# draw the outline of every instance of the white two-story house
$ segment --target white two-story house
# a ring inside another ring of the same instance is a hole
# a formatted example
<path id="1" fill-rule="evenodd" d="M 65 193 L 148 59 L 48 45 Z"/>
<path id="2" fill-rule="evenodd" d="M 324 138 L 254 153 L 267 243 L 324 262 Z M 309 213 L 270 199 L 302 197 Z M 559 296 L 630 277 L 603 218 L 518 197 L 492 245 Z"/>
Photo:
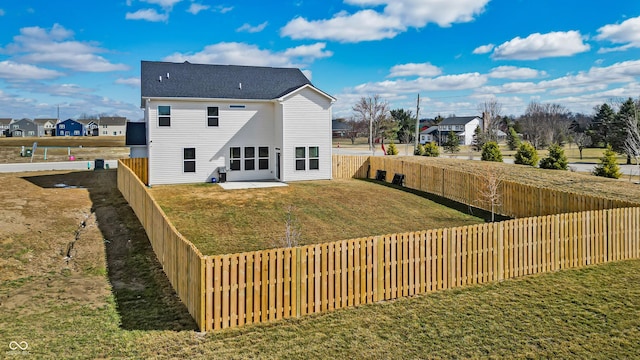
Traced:
<path id="1" fill-rule="evenodd" d="M 436 136 L 440 138 L 440 143 L 444 143 L 450 131 L 452 131 L 457 135 L 460 140 L 460 145 L 472 145 L 474 133 L 477 127 L 483 128 L 483 121 L 481 117 L 475 116 L 468 116 L 466 117 L 449 117 L 440 122 L 437 127 L 437 134 Z"/>
<path id="2" fill-rule="evenodd" d="M 209 182 L 213 179 L 232 181 L 275 180 L 283 182 L 305 180 L 331 179 L 332 169 L 331 149 L 332 145 L 332 105 L 335 99 L 312 85 L 299 69 L 224 65 L 210 65 L 143 61 L 141 65 L 141 105 L 145 114 L 147 149 L 149 168 L 149 185 L 161 184 Z"/>

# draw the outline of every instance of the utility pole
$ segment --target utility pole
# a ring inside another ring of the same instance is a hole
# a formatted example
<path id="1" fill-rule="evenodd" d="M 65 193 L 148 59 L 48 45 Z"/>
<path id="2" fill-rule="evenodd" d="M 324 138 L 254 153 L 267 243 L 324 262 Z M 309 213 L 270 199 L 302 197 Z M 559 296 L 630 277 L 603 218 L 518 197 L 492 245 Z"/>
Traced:
<path id="1" fill-rule="evenodd" d="M 419 142 L 419 128 L 420 130 L 419 121 L 420 101 L 420 95 L 418 92 L 417 101 L 416 116 L 415 135 L 415 142 L 414 149 L 417 149 Z"/>

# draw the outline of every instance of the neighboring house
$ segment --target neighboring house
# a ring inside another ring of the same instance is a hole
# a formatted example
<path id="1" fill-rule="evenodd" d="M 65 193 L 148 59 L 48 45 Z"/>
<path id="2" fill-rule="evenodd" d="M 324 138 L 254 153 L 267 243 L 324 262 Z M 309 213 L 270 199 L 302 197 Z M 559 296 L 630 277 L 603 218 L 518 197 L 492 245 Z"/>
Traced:
<path id="1" fill-rule="evenodd" d="M 75 120 L 71 119 L 67 119 L 56 124 L 56 131 L 55 136 L 85 136 L 85 128 L 83 124 Z"/>
<path id="2" fill-rule="evenodd" d="M 11 124 L 12 120 L 11 118 L 0 118 L 0 136 L 5 136 L 9 135 L 7 134 L 10 127 L 10 122 Z"/>
<path id="3" fill-rule="evenodd" d="M 437 126 L 432 126 L 426 129 L 421 132 L 420 133 L 420 142 L 421 144 L 425 144 L 431 142 L 437 142 L 438 128 Z"/>
<path id="4" fill-rule="evenodd" d="M 208 182 L 225 172 L 227 181 L 275 180 L 284 181 L 331 179 L 332 170 L 331 147 L 331 126 L 333 97 L 314 87 L 299 69 L 224 65 L 209 65 L 142 61 L 141 66 L 141 106 L 144 110 L 147 127 L 147 148 L 149 160 L 149 185 L 159 184 Z"/>
<path id="5" fill-rule="evenodd" d="M 127 120 L 125 117 L 100 117 L 98 122 L 99 128 L 99 136 L 125 136 Z"/>
<path id="6" fill-rule="evenodd" d="M 483 128 L 483 121 L 481 117 L 475 116 L 468 116 L 466 117 L 452 117 L 442 120 L 437 127 L 438 136 L 440 137 L 440 143 L 443 143 L 450 132 L 452 131 L 460 138 L 460 145 L 471 145 L 473 142 L 473 138 L 475 130 L 478 127 Z"/>
<path id="7" fill-rule="evenodd" d="M 341 138 L 347 136 L 350 130 L 350 126 L 346 122 L 337 120 L 332 120 L 332 137 L 335 138 Z"/>
<path id="8" fill-rule="evenodd" d="M 36 123 L 29 119 L 22 119 L 11 122 L 9 125 L 8 134 L 7 136 L 14 137 L 33 137 L 42 136 L 43 130 Z"/>
<path id="9" fill-rule="evenodd" d="M 85 127 L 86 135 L 89 136 L 99 136 L 99 120 L 97 119 L 78 119 L 77 121 L 81 123 Z"/>
<path id="10" fill-rule="evenodd" d="M 45 136 L 51 136 L 55 135 L 55 130 L 56 124 L 58 120 L 56 119 L 43 118 L 41 119 L 34 119 L 34 122 L 43 130 L 42 135 Z"/>
<path id="11" fill-rule="evenodd" d="M 147 136 L 146 123 L 142 122 L 126 122 L 126 128 L 125 145 L 130 148 L 130 158 L 148 158 L 147 145 Z"/>

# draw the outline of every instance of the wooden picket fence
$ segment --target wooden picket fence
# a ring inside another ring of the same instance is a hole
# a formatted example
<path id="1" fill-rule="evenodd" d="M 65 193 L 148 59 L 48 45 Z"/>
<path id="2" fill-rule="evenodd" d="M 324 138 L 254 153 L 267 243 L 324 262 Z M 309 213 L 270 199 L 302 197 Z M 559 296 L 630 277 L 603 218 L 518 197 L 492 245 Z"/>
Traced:
<path id="1" fill-rule="evenodd" d="M 576 208 L 573 212 L 520 218 L 503 222 L 398 234 L 385 235 L 291 248 L 285 248 L 226 255 L 204 256 L 175 229 L 142 183 L 127 166 L 118 166 L 118 186 L 144 226 L 155 251 L 173 286 L 202 330 L 214 330 L 267 322 L 452 288 L 625 259 L 640 258 L 640 207 L 610 208 L 623 203 L 597 197 L 574 200 L 572 196 L 543 189 L 530 189 L 507 185 L 502 188 L 503 196 L 521 200 L 505 200 L 502 211 L 508 212 L 525 211 L 508 202 L 534 200 L 541 196 L 563 210 Z M 406 187 L 430 192 L 461 202 L 476 201 L 471 186 L 480 186 L 480 178 L 472 174 L 387 158 L 334 156 L 334 178 L 375 176 L 375 170 L 386 170 L 388 178 L 396 172 L 406 174 Z M 552 211 L 551 206 L 530 206 L 530 212 Z"/>

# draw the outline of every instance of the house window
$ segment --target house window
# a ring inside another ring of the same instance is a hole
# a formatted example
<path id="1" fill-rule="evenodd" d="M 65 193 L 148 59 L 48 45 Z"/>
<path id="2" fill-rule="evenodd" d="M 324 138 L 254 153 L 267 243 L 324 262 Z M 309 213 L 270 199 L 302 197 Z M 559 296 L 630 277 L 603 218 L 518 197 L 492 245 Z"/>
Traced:
<path id="1" fill-rule="evenodd" d="M 196 153 L 195 148 L 184 148 L 183 150 L 184 166 L 184 171 L 185 173 L 190 172 L 195 172 L 196 170 L 196 163 L 195 159 L 196 157 Z"/>
<path id="2" fill-rule="evenodd" d="M 116 136 L 117 134 L 116 130 L 115 132 L 114 130 L 113 135 Z"/>
<path id="3" fill-rule="evenodd" d="M 65 129 L 65 125 L 64 124 L 60 124 L 59 127 L 61 129 Z M 18 126 L 13 126 L 16 127 Z"/>
<path id="4" fill-rule="evenodd" d="M 309 169 L 312 170 L 318 170 L 319 168 L 319 147 L 315 146 L 317 147 L 309 147 Z"/>
<path id="5" fill-rule="evenodd" d="M 258 155 L 259 157 L 259 170 L 268 170 L 269 168 L 269 148 L 267 147 L 259 147 Z"/>
<path id="6" fill-rule="evenodd" d="M 158 106 L 158 126 L 170 126 L 171 120 L 171 107 L 169 106 Z"/>
<path id="7" fill-rule="evenodd" d="M 295 150 L 295 158 L 296 170 L 305 170 L 306 154 L 306 148 L 304 147 L 296 147 Z"/>
<path id="8" fill-rule="evenodd" d="M 109 133 L 107 131 L 103 131 L 103 135 L 107 135 Z"/>
<path id="9" fill-rule="evenodd" d="M 207 107 L 207 120 L 208 126 L 215 126 L 215 127 L 219 126 L 219 108 L 217 107 Z"/>
<path id="10" fill-rule="evenodd" d="M 106 128 L 104 129 L 108 128 L 108 125 L 103 125 L 103 128 Z"/>
<path id="11" fill-rule="evenodd" d="M 241 168 L 241 148 L 239 147 L 231 147 L 230 150 L 230 169 L 233 171 L 239 171 Z"/>
<path id="12" fill-rule="evenodd" d="M 253 147 L 245 147 L 244 150 L 244 169 L 245 171 L 250 170 L 255 170 L 255 148 Z"/>
<path id="13" fill-rule="evenodd" d="M 80 131 L 78 130 L 74 130 L 73 134 L 76 136 L 80 135 Z"/>
<path id="14" fill-rule="evenodd" d="M 28 131 L 28 136 L 34 136 L 35 134 L 35 132 L 33 131 Z"/>
<path id="15" fill-rule="evenodd" d="M 234 109 L 244 109 L 245 107 L 245 105 L 230 105 L 229 108 Z"/>

